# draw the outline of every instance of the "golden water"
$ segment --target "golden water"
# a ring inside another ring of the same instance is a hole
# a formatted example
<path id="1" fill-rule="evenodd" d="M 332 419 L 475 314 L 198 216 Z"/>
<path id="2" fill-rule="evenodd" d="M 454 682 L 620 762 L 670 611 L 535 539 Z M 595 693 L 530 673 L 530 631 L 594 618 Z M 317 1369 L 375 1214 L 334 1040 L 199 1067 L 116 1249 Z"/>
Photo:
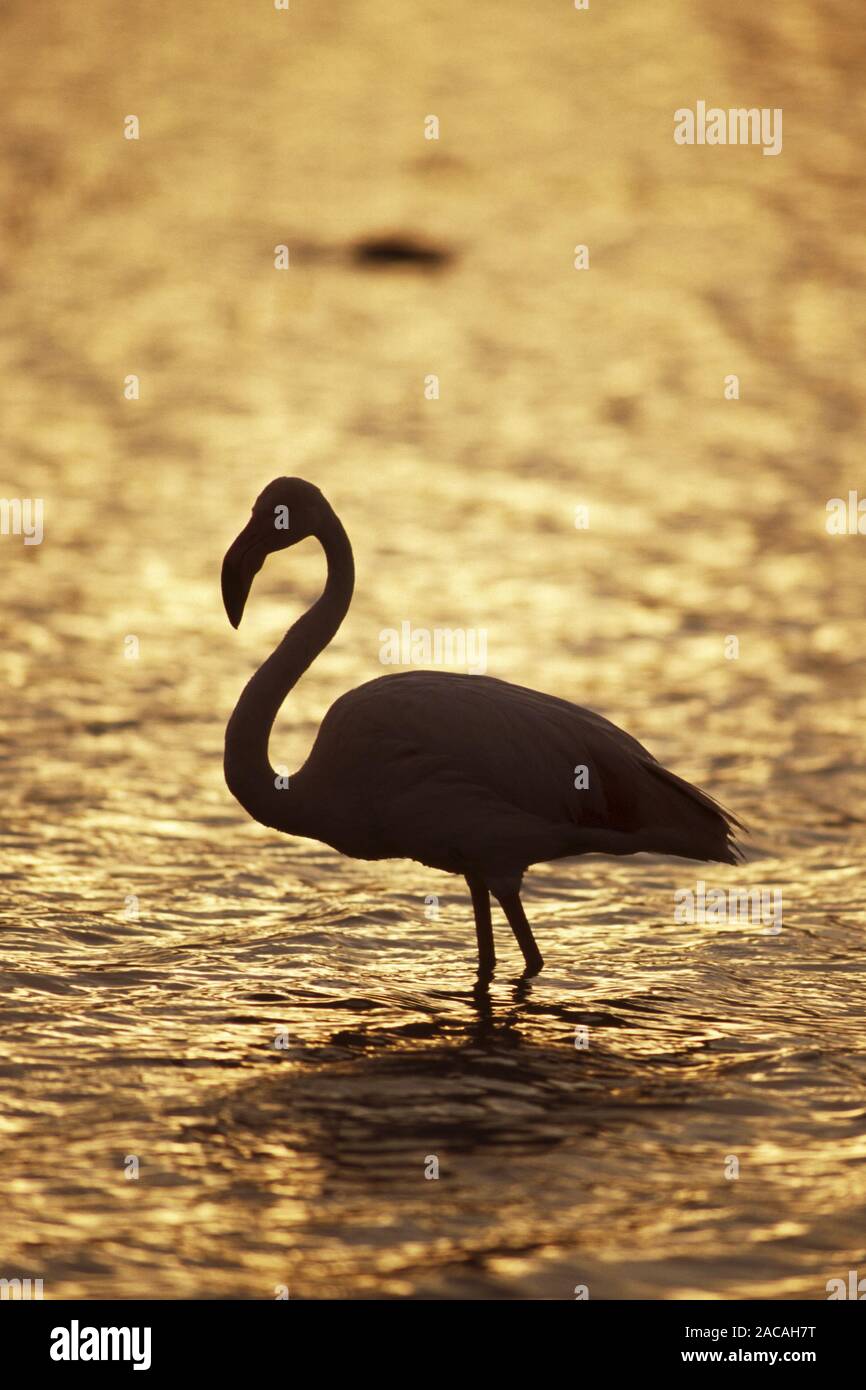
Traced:
<path id="1" fill-rule="evenodd" d="M 0 536 L 4 575 L 0 1275 L 44 1277 L 46 1297 L 378 1296 L 569 1297 L 579 1282 L 594 1296 L 825 1297 L 825 1283 L 866 1262 L 864 958 L 863 537 L 827 535 L 825 501 L 864 484 L 863 33 L 857 0 L 702 8 L 670 0 L 577 10 L 562 4 L 304 5 L 41 4 L 10 0 L 2 15 L 2 496 L 45 498 L 43 545 Z M 464 884 L 408 863 L 356 863 L 248 822 L 221 780 L 222 729 L 244 680 L 323 582 L 313 543 L 268 561 L 237 635 L 219 604 L 219 562 L 262 484 L 283 472 L 322 486 L 354 540 L 359 588 L 346 625 L 291 698 L 273 736 L 272 761 L 298 767 L 331 700 L 381 671 L 379 631 L 401 625 L 487 629 L 490 673 L 597 707 L 751 823 L 750 862 L 739 868 L 596 857 L 534 870 L 524 899 L 548 965 L 527 987 L 505 925 L 490 996 L 473 996 L 474 929 Z M 696 103 L 784 108 L 784 152 L 674 146 L 673 110 Z M 702 879 L 714 886 L 762 885 L 783 891 L 784 929 L 674 923 L 673 893 Z M 451 253 L 442 269 L 360 267 L 350 253 L 357 238 L 396 230 Z M 590 271 L 572 269 L 575 244 L 590 246 Z M 440 116 L 441 140 L 423 140 L 427 114 Z M 121 138 L 129 113 L 141 119 L 140 141 Z M 291 270 L 272 267 L 279 243 L 290 246 Z M 729 373 L 740 376 L 740 400 L 723 399 Z M 135 373 L 142 398 L 124 400 L 123 380 Z M 428 374 L 440 376 L 440 400 L 424 399 Z"/>

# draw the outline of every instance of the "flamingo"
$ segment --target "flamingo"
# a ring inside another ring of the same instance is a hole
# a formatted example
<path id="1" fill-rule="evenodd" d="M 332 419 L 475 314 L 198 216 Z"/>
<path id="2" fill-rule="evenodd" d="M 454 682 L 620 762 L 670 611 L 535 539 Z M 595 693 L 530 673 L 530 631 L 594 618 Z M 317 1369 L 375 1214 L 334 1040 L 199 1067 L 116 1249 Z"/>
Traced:
<path id="1" fill-rule="evenodd" d="M 269 828 L 323 842 L 348 857 L 370 860 L 406 858 L 465 878 L 474 910 L 480 979 L 490 981 L 496 963 L 491 914 L 491 895 L 499 902 L 524 957 L 524 977 L 536 975 L 544 965 L 520 898 L 523 875 L 533 864 L 591 853 L 627 855 L 645 851 L 697 860 L 736 863 L 743 857 L 734 835 L 743 825 L 704 792 L 665 768 L 634 738 L 598 714 L 559 698 L 487 676 L 419 670 L 374 678 L 340 696 L 326 714 L 305 764 L 290 778 L 277 776 L 268 759 L 269 735 L 287 694 L 335 635 L 348 611 L 354 588 L 354 556 L 345 528 L 319 488 L 301 478 L 281 478 L 269 482 L 253 505 L 250 520 L 225 554 L 221 575 L 223 602 L 232 627 L 239 626 L 252 583 L 267 555 L 314 536 L 327 560 L 327 581 L 319 598 L 294 624 L 244 688 L 226 728 L 224 770 L 228 788 L 250 816 Z"/>

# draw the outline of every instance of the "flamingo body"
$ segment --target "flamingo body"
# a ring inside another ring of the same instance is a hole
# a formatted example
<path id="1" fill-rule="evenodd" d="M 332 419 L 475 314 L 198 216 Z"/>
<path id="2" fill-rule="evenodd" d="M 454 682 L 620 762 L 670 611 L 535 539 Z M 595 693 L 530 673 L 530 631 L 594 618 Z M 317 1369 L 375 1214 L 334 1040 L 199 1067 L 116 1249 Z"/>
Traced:
<path id="1" fill-rule="evenodd" d="M 592 851 L 624 855 L 644 851 L 735 863 L 726 816 L 707 795 L 663 768 L 639 742 L 600 715 L 561 699 L 490 677 L 419 671 L 377 678 L 341 696 L 326 714 L 308 760 L 298 775 L 301 792 L 312 786 L 334 807 L 334 847 L 353 858 L 408 858 L 451 873 L 522 874 L 531 864 Z M 587 768 L 586 787 L 575 788 L 576 768 Z"/>

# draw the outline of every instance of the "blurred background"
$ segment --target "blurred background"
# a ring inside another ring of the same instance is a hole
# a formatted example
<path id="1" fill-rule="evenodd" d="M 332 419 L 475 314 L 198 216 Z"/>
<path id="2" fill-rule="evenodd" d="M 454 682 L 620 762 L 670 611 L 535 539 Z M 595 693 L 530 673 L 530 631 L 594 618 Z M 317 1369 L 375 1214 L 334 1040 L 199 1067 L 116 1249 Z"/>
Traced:
<path id="1" fill-rule="evenodd" d="M 866 1260 L 864 1228 L 863 789 L 862 537 L 827 535 L 825 502 L 864 485 L 863 25 L 855 0 L 712 4 L 476 4 L 248 3 L 5 3 L 0 20 L 1 496 L 45 499 L 44 543 L 0 536 L 4 580 L 0 1133 L 0 1276 L 43 1277 L 46 1297 L 376 1297 L 570 1298 L 579 1283 L 594 1297 L 825 1297 L 825 1282 Z M 548 967 L 527 989 L 505 924 L 491 994 L 473 998 L 474 934 L 465 885 L 412 864 L 359 864 L 252 824 L 222 784 L 222 730 L 243 683 L 324 582 L 313 543 L 268 561 L 236 635 L 219 602 L 220 559 L 264 483 L 280 473 L 306 477 L 326 491 L 356 547 L 357 593 L 343 630 L 291 697 L 274 733 L 271 761 L 299 767 L 330 701 L 378 673 L 382 628 L 485 628 L 490 673 L 598 708 L 751 824 L 750 862 L 738 868 L 595 857 L 533 871 L 525 901 Z M 673 892 L 700 879 L 783 890 L 784 930 L 673 924 Z M 674 145 L 673 111 L 697 104 L 783 108 L 783 152 Z M 368 253 L 381 236 L 402 238 L 406 260 Z M 574 270 L 575 245 L 589 247 L 590 269 Z"/>

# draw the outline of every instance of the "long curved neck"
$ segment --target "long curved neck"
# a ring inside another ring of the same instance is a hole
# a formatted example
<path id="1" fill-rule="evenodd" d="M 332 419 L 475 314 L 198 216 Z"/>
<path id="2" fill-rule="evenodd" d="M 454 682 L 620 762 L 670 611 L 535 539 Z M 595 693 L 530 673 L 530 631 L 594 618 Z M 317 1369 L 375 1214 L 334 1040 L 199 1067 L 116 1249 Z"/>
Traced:
<path id="1" fill-rule="evenodd" d="M 319 599 L 291 628 L 244 688 L 226 728 L 224 765 L 226 781 L 232 793 L 255 820 L 303 836 L 314 808 L 293 796 L 292 777 L 279 779 L 268 758 L 269 737 L 277 714 L 288 693 L 336 633 L 348 609 L 354 586 L 354 563 L 350 541 L 336 514 L 331 511 L 315 533 L 324 549 L 328 566 L 327 582 Z"/>

